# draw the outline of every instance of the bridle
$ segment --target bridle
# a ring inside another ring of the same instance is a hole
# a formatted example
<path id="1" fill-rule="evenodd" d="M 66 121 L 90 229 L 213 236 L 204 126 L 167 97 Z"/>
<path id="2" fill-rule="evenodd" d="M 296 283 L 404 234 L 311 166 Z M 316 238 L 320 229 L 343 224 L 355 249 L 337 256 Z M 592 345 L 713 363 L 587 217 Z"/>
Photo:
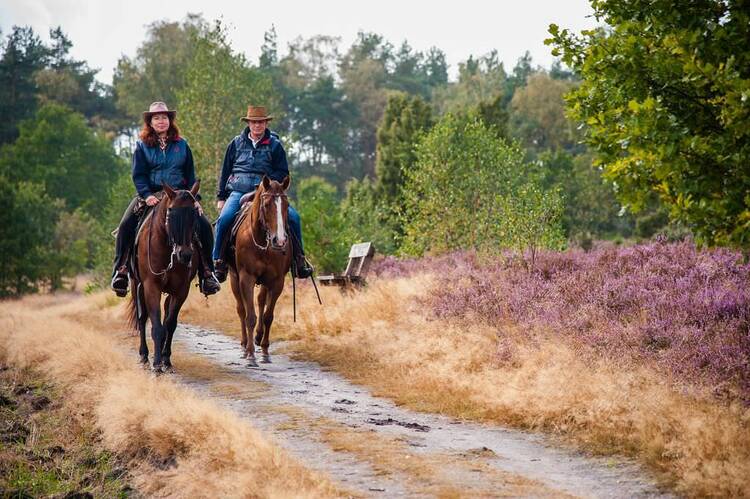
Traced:
<path id="1" fill-rule="evenodd" d="M 252 211 L 250 216 L 251 234 L 252 240 L 256 247 L 262 251 L 266 251 L 270 248 L 276 251 L 284 251 L 288 243 L 288 239 L 285 240 L 283 245 L 277 247 L 272 245 L 273 234 L 268 229 L 265 217 L 265 210 L 261 199 L 259 201 L 259 219 L 261 227 L 265 233 L 266 237 L 265 245 L 263 246 L 258 243 L 254 236 L 254 230 L 252 230 L 254 223 L 252 219 Z M 270 197 L 275 199 L 280 198 L 287 199 L 288 196 L 284 193 L 278 194 L 266 193 L 260 194 L 260 198 L 266 198 Z"/>
<path id="2" fill-rule="evenodd" d="M 147 247 L 147 260 L 149 269 L 152 274 L 156 276 L 160 276 L 165 274 L 173 268 L 177 254 L 178 241 L 175 241 L 174 235 L 170 229 L 170 218 L 174 217 L 177 230 L 184 219 L 191 212 L 197 213 L 195 206 L 195 197 L 188 191 L 192 201 L 191 206 L 181 207 L 176 208 L 168 207 L 165 219 L 165 229 L 168 239 L 168 244 L 172 249 L 168 266 L 160 271 L 154 271 L 151 262 L 151 238 L 153 231 L 153 225 L 156 214 L 156 210 L 152 211 L 150 223 L 151 225 L 149 232 Z M 192 234 L 189 240 L 189 245 L 192 249 Z M 188 268 L 192 268 L 192 261 L 187 264 Z M 186 231 L 183 230 L 181 235 L 184 236 Z M 183 240 L 183 245 L 187 245 Z"/>

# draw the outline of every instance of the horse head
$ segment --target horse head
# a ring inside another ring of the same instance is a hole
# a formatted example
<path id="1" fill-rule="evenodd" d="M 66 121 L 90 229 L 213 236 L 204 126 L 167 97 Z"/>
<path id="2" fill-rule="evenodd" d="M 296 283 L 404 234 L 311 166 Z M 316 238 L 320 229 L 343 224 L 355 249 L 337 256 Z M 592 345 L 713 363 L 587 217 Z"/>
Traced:
<path id="1" fill-rule="evenodd" d="M 189 265 L 193 256 L 193 249 L 192 244 L 194 227 L 197 219 L 196 198 L 201 183 L 197 181 L 190 190 L 175 190 L 165 183 L 164 188 L 167 197 L 166 210 L 166 228 L 169 244 L 172 248 L 172 253 L 179 263 Z"/>
<path id="2" fill-rule="evenodd" d="M 287 213 L 289 204 L 286 192 L 290 184 L 290 177 L 286 176 L 281 183 L 269 178 L 264 175 L 257 193 L 256 194 L 256 203 L 258 203 L 259 216 L 260 222 L 266 234 L 266 245 L 276 250 L 283 250 L 287 244 Z"/>

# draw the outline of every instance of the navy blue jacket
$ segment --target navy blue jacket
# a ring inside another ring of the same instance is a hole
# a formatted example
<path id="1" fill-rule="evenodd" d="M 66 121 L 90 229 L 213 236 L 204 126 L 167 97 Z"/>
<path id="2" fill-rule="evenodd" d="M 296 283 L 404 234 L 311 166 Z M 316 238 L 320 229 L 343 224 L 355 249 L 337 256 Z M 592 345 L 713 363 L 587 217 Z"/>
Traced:
<path id="1" fill-rule="evenodd" d="M 248 136 L 250 128 L 246 127 L 241 134 L 235 137 L 229 144 L 226 151 L 218 183 L 217 199 L 222 200 L 226 199 L 231 191 L 248 192 L 258 185 L 263 175 L 280 182 L 289 174 L 286 154 L 282 144 L 276 134 L 267 129 L 255 148 Z"/>
<path id="2" fill-rule="evenodd" d="M 190 189 L 195 182 L 195 168 L 192 153 L 185 139 L 178 138 L 169 143 L 163 152 L 158 144 L 151 148 L 138 139 L 133 157 L 132 174 L 133 181 L 140 197 L 145 198 L 163 189 L 163 184 L 167 184 L 176 189 Z"/>

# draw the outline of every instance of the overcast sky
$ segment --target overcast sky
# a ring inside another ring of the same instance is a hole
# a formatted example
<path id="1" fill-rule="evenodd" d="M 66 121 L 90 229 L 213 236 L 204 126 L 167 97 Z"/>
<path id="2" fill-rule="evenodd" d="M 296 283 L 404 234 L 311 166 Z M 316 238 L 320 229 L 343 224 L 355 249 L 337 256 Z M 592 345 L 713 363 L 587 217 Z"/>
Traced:
<path id="1" fill-rule="evenodd" d="M 527 49 L 536 64 L 548 67 L 553 61 L 549 48 L 543 44 L 550 22 L 578 31 L 595 26 L 588 0 L 558 0 L 495 1 L 487 0 L 429 1 L 387 0 L 371 1 L 343 0 L 238 2 L 221 0 L 183 0 L 179 1 L 151 0 L 112 1 L 108 0 L 1 0 L 0 5 L 0 28 L 5 38 L 13 25 L 29 25 L 47 41 L 49 28 L 60 25 L 73 43 L 72 55 L 101 70 L 98 76 L 101 81 L 111 83 L 112 71 L 121 55 L 133 56 L 144 38 L 147 25 L 157 20 L 180 21 L 189 13 L 202 13 L 207 20 L 220 18 L 229 25 L 231 42 L 234 48 L 245 53 L 253 63 L 257 61 L 265 30 L 275 24 L 281 53 L 285 53 L 286 44 L 298 36 L 307 37 L 319 34 L 341 37 L 342 51 L 353 42 L 358 31 L 372 31 L 380 34 L 397 46 L 405 39 L 418 51 L 436 46 L 444 51 L 451 67 L 450 74 L 455 76 L 457 63 L 472 55 L 482 55 L 495 48 L 508 70 Z"/>

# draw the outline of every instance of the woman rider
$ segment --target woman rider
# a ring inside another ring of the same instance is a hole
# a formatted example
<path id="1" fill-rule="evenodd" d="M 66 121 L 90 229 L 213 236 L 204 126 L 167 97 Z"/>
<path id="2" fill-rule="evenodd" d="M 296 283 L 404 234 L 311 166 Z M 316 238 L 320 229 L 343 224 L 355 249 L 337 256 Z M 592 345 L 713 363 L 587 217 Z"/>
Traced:
<path id="1" fill-rule="evenodd" d="M 111 288 L 121 297 L 127 294 L 128 283 L 127 258 L 134 241 L 138 218 L 137 213 L 144 204 L 153 208 L 161 200 L 154 194 L 162 190 L 164 184 L 177 189 L 190 189 L 195 182 L 195 172 L 192 152 L 185 139 L 179 136 L 179 131 L 175 123 L 176 110 L 169 110 L 165 102 L 153 102 L 143 116 L 143 123 L 133 156 L 132 176 L 138 195 L 131 201 L 122 218 L 117 233 L 116 250 Z M 203 214 L 200 204 L 196 200 L 196 208 L 199 214 L 197 228 L 201 249 L 202 268 L 199 276 L 201 292 L 208 296 L 219 291 L 220 286 L 213 273 L 213 263 L 211 257 L 213 246 L 213 234 L 210 222 Z"/>

